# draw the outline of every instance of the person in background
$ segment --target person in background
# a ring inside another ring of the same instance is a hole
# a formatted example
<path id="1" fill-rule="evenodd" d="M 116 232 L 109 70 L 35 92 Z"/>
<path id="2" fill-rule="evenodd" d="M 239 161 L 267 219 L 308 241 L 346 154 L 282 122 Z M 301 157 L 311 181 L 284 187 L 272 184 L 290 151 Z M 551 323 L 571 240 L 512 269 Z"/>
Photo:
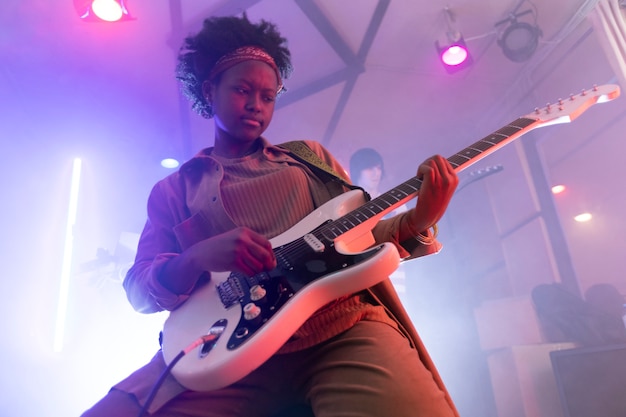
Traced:
<path id="1" fill-rule="evenodd" d="M 360 187 L 373 199 L 379 197 L 384 191 L 380 189 L 385 172 L 383 159 L 379 152 L 372 148 L 367 147 L 359 149 L 352 154 L 349 161 L 350 178 L 354 184 Z M 406 270 L 403 265 L 401 265 L 390 275 L 390 279 L 399 295 L 401 300 L 405 306 L 408 301 L 407 293 Z M 386 214 L 384 218 L 389 218 L 409 210 L 408 204 L 402 204 Z"/>
<path id="2" fill-rule="evenodd" d="M 595 313 L 598 317 L 596 325 L 597 329 L 604 335 L 604 340 L 606 344 L 626 343 L 626 299 L 613 284 L 606 283 L 599 283 L 591 286 L 585 291 L 584 296 L 586 302 L 594 308 Z"/>
<path id="3" fill-rule="evenodd" d="M 626 343 L 626 328 L 623 321 L 624 307 L 624 298 L 613 285 L 604 283 L 592 285 L 585 291 L 584 299 L 562 283 L 541 284 L 533 288 L 531 295 L 544 335 L 548 342 L 558 343 L 565 342 L 574 342 L 581 346 L 598 346 L 621 343 Z"/>
<path id="4" fill-rule="evenodd" d="M 195 156 L 153 187 L 148 200 L 148 218 L 138 244 L 137 256 L 123 283 L 131 305 L 142 314 L 175 309 L 184 304 L 215 272 L 234 271 L 250 276 L 277 268 L 277 260 L 269 239 L 284 233 L 312 211 L 349 188 L 329 184 L 292 153 L 262 136 L 272 120 L 275 103 L 291 70 L 291 55 L 275 24 L 262 20 L 255 24 L 245 16 L 210 17 L 204 21 L 201 31 L 186 38 L 178 56 L 177 76 L 194 110 L 215 123 L 213 145 L 199 151 Z M 379 284 L 341 297 L 319 308 L 271 358 L 246 376 L 228 386 L 210 391 L 194 391 L 184 387 L 169 374 L 150 404 L 149 415 L 161 417 L 270 417 L 293 406 L 306 405 L 316 417 L 347 416 L 376 417 L 452 417 L 458 414 L 438 372 L 387 278 Z M 431 230 L 444 213 L 459 181 L 453 169 L 441 155 L 430 157 L 418 165 L 417 174 L 423 181 L 415 207 L 391 218 L 378 221 L 371 231 L 377 243 L 391 242 L 404 259 L 433 253 L 436 241 Z M 161 350 L 149 363 L 113 387 L 104 398 L 84 413 L 83 417 L 137 417 L 166 366 Z M 335 158 L 318 142 L 305 140 L 304 144 L 316 157 L 337 172 L 345 172 Z"/>

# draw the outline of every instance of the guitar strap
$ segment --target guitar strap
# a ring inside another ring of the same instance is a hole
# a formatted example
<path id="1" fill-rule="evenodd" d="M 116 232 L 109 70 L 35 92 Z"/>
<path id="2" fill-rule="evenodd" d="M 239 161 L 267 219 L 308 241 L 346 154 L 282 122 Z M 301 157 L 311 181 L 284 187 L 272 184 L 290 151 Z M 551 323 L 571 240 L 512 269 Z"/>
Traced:
<path id="1" fill-rule="evenodd" d="M 335 196 L 341 193 L 329 186 L 329 182 L 338 183 L 352 190 L 357 189 L 363 192 L 367 201 L 371 199 L 370 195 L 361 187 L 352 184 L 344 180 L 341 175 L 336 172 L 333 168 L 326 163 L 303 141 L 291 141 L 276 145 L 289 151 L 291 156 L 310 167 L 317 176 L 325 183 L 331 194 Z"/>

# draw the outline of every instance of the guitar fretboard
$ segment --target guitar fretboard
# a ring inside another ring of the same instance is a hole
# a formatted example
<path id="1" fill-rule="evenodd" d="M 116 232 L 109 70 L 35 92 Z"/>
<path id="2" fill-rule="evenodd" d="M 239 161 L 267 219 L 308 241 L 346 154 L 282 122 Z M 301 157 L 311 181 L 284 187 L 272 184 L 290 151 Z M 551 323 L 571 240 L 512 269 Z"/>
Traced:
<path id="1" fill-rule="evenodd" d="M 529 128 L 529 127 L 537 122 L 537 120 L 523 117 L 518 119 L 488 136 L 478 141 L 452 156 L 448 160 L 454 168 L 460 170 L 460 167 L 473 163 L 481 159 L 518 136 Z"/>
<path id="2" fill-rule="evenodd" d="M 360 207 L 320 228 L 317 232 L 324 238 L 333 240 L 343 234 L 373 217 L 391 210 L 416 196 L 423 181 L 417 177 L 413 177 Z M 481 159 L 519 136 L 530 128 L 538 120 L 526 117 L 522 117 L 471 145 L 447 159 L 454 168 L 458 171 Z"/>

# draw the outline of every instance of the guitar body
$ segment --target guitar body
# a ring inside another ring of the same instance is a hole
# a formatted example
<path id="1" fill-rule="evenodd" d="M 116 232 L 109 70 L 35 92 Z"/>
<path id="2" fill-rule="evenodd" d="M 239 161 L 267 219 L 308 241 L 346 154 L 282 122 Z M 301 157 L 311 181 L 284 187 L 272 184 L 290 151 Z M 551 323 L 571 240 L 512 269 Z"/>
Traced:
<path id="1" fill-rule="evenodd" d="M 185 355 L 172 370 L 174 377 L 184 386 L 193 390 L 207 391 L 222 388 L 246 376 L 272 356 L 311 315 L 328 303 L 340 297 L 365 289 L 386 279 L 399 265 L 399 256 L 394 244 L 386 243 L 364 251 L 351 253 L 348 249 L 370 246 L 372 239 L 368 223 L 355 228 L 334 241 L 317 239 L 309 233 L 321 226 L 344 215 L 364 203 L 361 191 L 350 191 L 328 202 L 310 214 L 286 232 L 271 240 L 279 265 L 274 271 L 250 278 L 228 273 L 213 273 L 210 282 L 195 291 L 185 303 L 170 313 L 163 330 L 163 352 L 166 363 L 170 363 L 179 353 L 201 336 L 219 332 L 218 340 L 200 346 Z M 265 293 L 261 300 L 252 300 L 256 296 L 249 290 L 257 284 Z M 247 319 L 244 310 L 259 313 L 254 319 Z M 231 293 L 244 288 L 233 297 Z M 250 303 L 259 308 L 248 307 Z M 296 259 L 290 259 L 296 253 Z"/>

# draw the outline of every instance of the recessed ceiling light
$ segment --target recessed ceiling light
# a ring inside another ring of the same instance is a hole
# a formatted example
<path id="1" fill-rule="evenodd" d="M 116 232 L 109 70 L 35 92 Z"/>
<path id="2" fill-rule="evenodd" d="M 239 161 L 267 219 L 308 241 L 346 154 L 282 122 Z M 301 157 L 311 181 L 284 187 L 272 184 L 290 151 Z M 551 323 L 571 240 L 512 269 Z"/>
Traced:
<path id="1" fill-rule="evenodd" d="M 575 216 L 574 219 L 575 221 L 580 222 L 587 222 L 591 220 L 592 218 L 592 214 L 587 212 L 586 212 Z"/>
<path id="2" fill-rule="evenodd" d="M 179 161 L 173 158 L 166 158 L 161 161 L 161 166 L 165 168 L 171 169 L 176 168 L 180 165 Z"/>

